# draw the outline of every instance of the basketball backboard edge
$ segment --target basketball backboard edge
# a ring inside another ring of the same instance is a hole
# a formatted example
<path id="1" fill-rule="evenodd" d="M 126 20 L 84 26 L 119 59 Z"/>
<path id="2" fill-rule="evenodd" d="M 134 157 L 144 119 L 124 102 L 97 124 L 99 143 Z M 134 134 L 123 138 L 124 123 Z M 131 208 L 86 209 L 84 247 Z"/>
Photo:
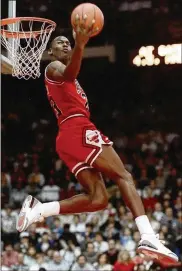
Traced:
<path id="1" fill-rule="evenodd" d="M 12 66 L 11 62 L 8 58 L 1 54 L 1 73 L 6 74 L 12 74 Z"/>

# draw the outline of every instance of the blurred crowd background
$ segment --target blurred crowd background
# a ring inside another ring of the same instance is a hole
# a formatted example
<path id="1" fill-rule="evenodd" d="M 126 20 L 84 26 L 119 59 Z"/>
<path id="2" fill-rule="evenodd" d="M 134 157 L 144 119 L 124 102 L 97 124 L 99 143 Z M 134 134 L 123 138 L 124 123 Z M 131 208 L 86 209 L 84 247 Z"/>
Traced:
<path id="1" fill-rule="evenodd" d="M 92 118 L 95 124 L 113 140 L 115 148 L 128 170 L 133 174 L 138 192 L 141 196 L 148 216 L 155 231 L 161 240 L 182 259 L 181 243 L 182 239 L 182 211 L 181 207 L 182 189 L 182 120 L 181 65 L 161 65 L 157 67 L 147 67 L 137 68 L 130 64 L 130 51 L 137 49 L 142 45 L 179 43 L 182 39 L 182 0 L 101 0 L 93 2 L 103 10 L 105 17 L 105 27 L 101 34 L 89 42 L 88 46 L 95 46 L 113 44 L 116 49 L 116 59 L 115 63 L 110 63 L 107 58 L 96 58 L 84 59 L 79 80 L 89 98 Z M 2 75 L 2 104 L 1 127 L 2 150 L 1 173 L 1 230 L 2 270 L 31 271 L 67 270 L 100 271 L 134 271 L 181 270 L 180 263 L 175 266 L 153 261 L 136 253 L 136 247 L 140 237 L 130 211 L 125 207 L 122 198 L 114 184 L 111 180 L 104 176 L 109 195 L 109 204 L 107 209 L 100 212 L 87 214 L 51 217 L 40 223 L 32 225 L 27 231 L 20 234 L 16 231 L 16 218 L 22 203 L 27 194 L 31 194 L 44 202 L 55 200 L 61 200 L 82 192 L 82 188 L 57 155 L 55 151 L 55 139 L 57 132 L 57 123 L 46 97 L 46 93 L 44 85 L 43 70 L 48 62 L 42 62 L 42 74 L 41 79 L 25 81 L 16 79 L 6 75 Z M 55 20 L 58 25 L 56 34 L 71 35 L 70 15 L 73 8 L 82 1 L 32 0 L 18 0 L 17 5 L 17 16 L 32 16 L 45 17 Z M 7 17 L 7 5 L 2 0 L 2 18 Z"/>

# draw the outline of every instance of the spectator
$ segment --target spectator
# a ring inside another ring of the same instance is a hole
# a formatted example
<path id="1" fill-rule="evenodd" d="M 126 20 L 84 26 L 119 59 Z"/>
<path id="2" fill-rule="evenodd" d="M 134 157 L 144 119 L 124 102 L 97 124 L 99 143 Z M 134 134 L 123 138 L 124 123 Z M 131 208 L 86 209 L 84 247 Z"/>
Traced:
<path id="1" fill-rule="evenodd" d="M 93 225 L 89 223 L 86 224 L 85 233 L 85 238 L 86 238 L 88 242 L 92 240 L 93 240 L 94 236 L 93 229 Z"/>
<path id="2" fill-rule="evenodd" d="M 29 238 L 30 236 L 28 232 L 22 232 L 20 235 L 20 249 L 22 253 L 27 253 L 28 250 L 30 245 L 30 241 Z"/>
<path id="3" fill-rule="evenodd" d="M 51 201 L 53 199 L 57 201 L 59 201 L 60 197 L 60 187 L 57 185 L 55 183 L 53 179 L 50 179 L 49 183 L 42 188 L 40 195 L 40 199 L 44 202 Z"/>
<path id="4" fill-rule="evenodd" d="M 46 270 L 48 269 L 48 265 L 45 261 L 45 257 L 44 254 L 40 253 L 37 253 L 35 259 L 36 257 L 36 263 L 31 266 L 30 267 L 29 271 L 39 271 L 41 267 L 42 268 L 45 268 Z"/>
<path id="5" fill-rule="evenodd" d="M 147 171 L 146 168 L 144 168 L 141 170 L 141 174 L 140 179 L 139 178 L 137 185 L 138 183 L 138 188 L 141 189 L 145 188 L 144 187 L 149 185 L 149 180 L 147 175 Z"/>
<path id="6" fill-rule="evenodd" d="M 46 252 L 47 250 L 51 248 L 52 245 L 50 236 L 48 232 L 44 232 L 42 235 L 41 239 L 38 241 L 37 246 L 38 251 L 42 252 Z"/>
<path id="7" fill-rule="evenodd" d="M 12 271 L 29 271 L 29 266 L 26 264 L 25 263 L 24 257 L 25 259 L 25 257 L 23 253 L 19 253 L 18 256 L 18 262 L 17 264 L 12 266 Z"/>
<path id="8" fill-rule="evenodd" d="M 27 255 L 25 255 L 24 262 L 29 268 L 33 265 L 37 264 L 36 263 L 36 251 L 34 247 L 32 246 L 30 246 L 27 252 Z"/>
<path id="9" fill-rule="evenodd" d="M 73 221 L 70 226 L 70 232 L 77 233 L 84 233 L 85 231 L 85 222 L 84 224 L 81 220 L 81 216 L 75 215 Z"/>
<path id="10" fill-rule="evenodd" d="M 9 203 L 10 191 L 10 186 L 8 182 L 8 178 L 6 174 L 5 173 L 1 173 L 1 199 L 2 205 Z"/>
<path id="11" fill-rule="evenodd" d="M 108 257 L 106 253 L 102 253 L 104 254 L 100 254 L 98 257 L 97 263 L 98 261 L 98 263 L 94 265 L 95 269 L 98 271 L 112 271 L 113 268 L 111 264 L 109 264 L 109 262 Z"/>
<path id="12" fill-rule="evenodd" d="M 30 182 L 30 184 L 26 186 L 25 192 L 26 194 L 30 194 L 35 197 L 38 197 L 40 190 L 40 189 L 37 185 L 36 183 L 32 182 Z"/>
<path id="13" fill-rule="evenodd" d="M 75 245 L 73 244 L 71 240 L 69 241 L 68 242 L 66 246 L 67 246 L 67 247 L 63 249 L 60 250 L 60 254 L 63 258 L 68 264 L 70 266 L 74 263 L 76 259 L 81 253 L 81 251 L 79 247 L 75 247 Z"/>
<path id="14" fill-rule="evenodd" d="M 114 264 L 114 268 L 113 271 L 134 271 L 134 267 L 135 265 L 133 261 L 131 260 L 129 252 L 125 250 L 124 250 L 119 253 L 117 262 Z"/>
<path id="15" fill-rule="evenodd" d="M 88 264 L 86 257 L 84 255 L 80 255 L 77 259 L 76 263 L 72 266 L 71 271 L 94 271 L 95 269 L 89 262 Z"/>
<path id="16" fill-rule="evenodd" d="M 54 249 L 53 251 L 53 249 L 49 249 L 45 252 L 47 253 L 44 253 L 46 262 L 53 260 Z"/>
<path id="17" fill-rule="evenodd" d="M 77 246 L 78 246 L 78 242 L 76 236 L 72 233 L 70 231 L 70 225 L 68 224 L 66 224 L 65 223 L 63 232 L 62 237 L 62 241 L 63 239 L 66 243 L 71 240 L 74 245 Z"/>
<path id="18" fill-rule="evenodd" d="M 161 193 L 160 189 L 158 188 L 157 188 L 155 180 L 151 180 L 149 186 L 145 187 L 142 194 L 143 194 L 143 198 L 148 198 L 148 195 L 147 193 L 148 187 L 151 191 L 151 196 L 154 197 L 159 197 Z"/>
<path id="19" fill-rule="evenodd" d="M 117 260 L 119 251 L 118 251 L 116 247 L 116 243 L 115 240 L 112 239 L 108 241 L 108 244 L 109 248 L 107 252 L 106 253 L 108 257 L 109 262 L 113 265 L 116 261 Z"/>
<path id="20" fill-rule="evenodd" d="M 47 270 L 50 271 L 67 271 L 69 270 L 69 266 L 66 261 L 64 261 L 59 252 L 60 251 L 54 251 L 53 256 L 53 260 L 51 261 L 49 261 Z"/>
<path id="21" fill-rule="evenodd" d="M 154 211 L 153 215 L 156 220 L 160 222 L 162 218 L 164 215 L 162 208 L 162 207 L 161 203 L 157 202 L 154 207 Z"/>
<path id="22" fill-rule="evenodd" d="M 7 241 L 8 243 L 10 239 L 12 243 L 12 244 L 16 244 L 15 243 L 17 239 L 16 222 L 16 217 L 14 213 L 13 215 L 12 209 L 8 204 L 5 209 L 5 215 L 4 215 L 2 220 L 1 221 L 2 236 L 2 240 L 6 243 Z"/>
<path id="23" fill-rule="evenodd" d="M 63 230 L 63 229 L 60 224 L 61 224 L 59 217 L 55 217 L 57 218 L 54 218 L 53 223 L 53 232 L 56 233 L 57 237 L 60 238 L 61 234 L 62 236 Z"/>
<path id="24" fill-rule="evenodd" d="M 174 217 L 173 213 L 173 209 L 171 208 L 167 208 L 165 211 L 165 213 L 161 220 L 162 225 L 166 225 L 171 229 L 175 231 L 176 231 L 177 227 L 177 223 L 178 224 L 176 219 Z"/>
<path id="25" fill-rule="evenodd" d="M 176 232 L 177 236 L 180 236 L 182 231 L 182 211 L 178 211 L 177 214 L 177 225 L 178 223 L 177 234 Z"/>
<path id="26" fill-rule="evenodd" d="M 125 228 L 124 231 L 123 235 L 121 235 L 120 240 L 123 247 L 125 249 L 130 252 L 131 256 L 134 256 L 135 243 L 132 238 L 132 233 L 130 229 L 129 228 Z"/>
<path id="27" fill-rule="evenodd" d="M 32 172 L 28 177 L 28 183 L 31 184 L 35 184 L 40 187 L 42 187 L 43 186 L 45 182 L 45 179 L 44 175 L 40 172 L 40 169 L 38 165 L 36 165 L 35 167 L 34 165 Z"/>
<path id="28" fill-rule="evenodd" d="M 4 265 L 8 267 L 12 267 L 10 266 L 14 265 L 18 264 L 18 254 L 17 252 L 13 250 L 13 248 L 11 244 L 6 244 L 5 247 L 5 252 L 3 252 L 2 262 L 3 264 Z"/>
<path id="29" fill-rule="evenodd" d="M 95 247 L 95 251 L 99 253 L 102 253 L 107 251 L 109 247 L 108 248 L 108 244 L 107 242 L 103 240 L 103 236 L 102 236 L 101 232 L 97 232 L 95 236 L 94 247 Z"/>
<path id="30" fill-rule="evenodd" d="M 182 203 L 181 198 L 182 197 L 178 196 L 175 201 L 174 203 L 175 203 L 174 207 L 175 211 L 179 211 L 182 210 Z"/>
<path id="31" fill-rule="evenodd" d="M 149 187 L 147 187 L 145 191 L 145 195 L 147 196 L 143 199 L 143 202 L 145 209 L 150 209 L 154 210 L 154 207 L 157 202 L 158 201 L 156 197 L 153 196 L 153 192 L 151 188 Z"/>
<path id="32" fill-rule="evenodd" d="M 18 207 L 21 207 L 21 205 L 27 195 L 27 194 L 24 188 L 23 187 L 21 182 L 18 182 L 16 186 L 16 187 L 11 190 L 10 201 L 10 203 Z"/>
<path id="33" fill-rule="evenodd" d="M 164 172 L 162 168 L 158 168 L 157 171 L 156 184 L 159 189 L 164 189 L 166 181 L 166 177 L 164 176 Z"/>
<path id="34" fill-rule="evenodd" d="M 136 225 L 134 221 L 132 213 L 129 211 L 128 211 L 125 216 L 124 219 L 122 219 L 120 223 L 123 228 L 127 228 L 126 227 L 132 230 L 136 229 Z"/>
<path id="35" fill-rule="evenodd" d="M 30 225 L 27 230 L 28 230 L 29 238 L 30 242 L 34 247 L 37 246 L 38 240 L 39 240 L 41 235 L 36 231 L 37 228 L 35 223 L 31 225 Z"/>
<path id="36" fill-rule="evenodd" d="M 94 245 L 93 242 L 88 242 L 86 246 L 86 252 L 82 254 L 86 257 L 86 258 L 88 262 L 88 263 L 93 264 L 96 262 L 97 258 L 97 253 L 94 249 Z"/>
<path id="37" fill-rule="evenodd" d="M 10 174 L 6 172 L 5 174 L 5 172 L 1 172 L 1 182 L 4 183 L 4 182 L 7 183 L 7 188 L 8 186 L 10 190 L 11 188 L 11 178 Z"/>
<path id="38" fill-rule="evenodd" d="M 115 228 L 115 224 L 114 222 L 110 222 L 106 228 L 104 232 L 104 237 L 110 239 L 118 239 L 119 237 L 119 233 L 118 229 Z"/>

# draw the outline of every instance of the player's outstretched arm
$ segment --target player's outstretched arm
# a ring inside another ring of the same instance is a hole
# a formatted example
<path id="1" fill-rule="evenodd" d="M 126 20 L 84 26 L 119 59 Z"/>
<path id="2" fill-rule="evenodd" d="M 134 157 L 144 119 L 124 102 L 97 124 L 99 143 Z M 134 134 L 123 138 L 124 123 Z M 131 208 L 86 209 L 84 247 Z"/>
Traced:
<path id="1" fill-rule="evenodd" d="M 74 81 L 77 77 L 80 70 L 84 49 L 86 45 L 89 40 L 90 35 L 94 33 L 93 28 L 95 21 L 93 18 L 92 24 L 88 27 L 86 28 L 84 24 L 81 25 L 79 22 L 80 20 L 79 16 L 77 15 L 75 19 L 75 23 L 76 27 L 74 32 L 73 30 L 73 34 L 75 41 L 75 45 L 69 62 L 67 66 L 66 66 L 62 63 L 58 61 L 53 62 L 49 66 L 47 71 L 51 78 L 52 78 L 56 81 L 64 81 L 62 80 L 70 81 Z"/>

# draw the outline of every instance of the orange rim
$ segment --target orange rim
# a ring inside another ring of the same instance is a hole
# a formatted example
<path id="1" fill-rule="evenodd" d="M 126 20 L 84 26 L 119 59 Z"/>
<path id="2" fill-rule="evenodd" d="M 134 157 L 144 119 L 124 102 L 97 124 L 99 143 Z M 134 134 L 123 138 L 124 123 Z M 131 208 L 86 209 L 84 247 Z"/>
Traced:
<path id="1" fill-rule="evenodd" d="M 48 19 L 36 17 L 16 17 L 14 18 L 10 18 L 2 19 L 1 22 L 1 27 L 4 26 L 15 23 L 23 21 L 34 21 L 39 22 L 46 23 L 50 25 L 50 27 L 47 27 L 47 29 L 36 31 L 24 31 L 26 32 L 18 31 L 14 31 L 5 30 L 1 28 L 1 34 L 7 38 L 26 38 L 31 37 L 33 36 L 34 38 L 41 34 L 42 32 L 47 33 L 51 31 L 53 28 L 53 31 L 56 27 L 56 23 L 53 21 Z"/>

